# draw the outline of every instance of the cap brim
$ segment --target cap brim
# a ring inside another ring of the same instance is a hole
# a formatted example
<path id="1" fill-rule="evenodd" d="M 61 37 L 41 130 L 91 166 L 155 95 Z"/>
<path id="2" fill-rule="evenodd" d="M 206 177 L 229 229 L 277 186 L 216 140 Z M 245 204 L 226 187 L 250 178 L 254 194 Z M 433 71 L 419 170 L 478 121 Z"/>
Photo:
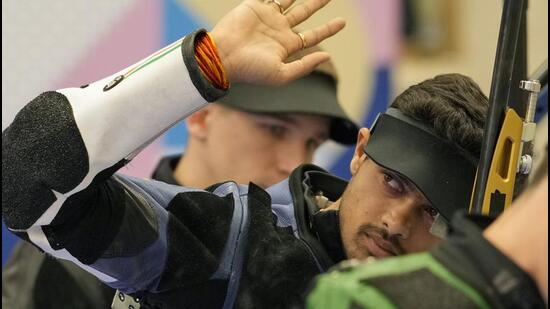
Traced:
<path id="1" fill-rule="evenodd" d="M 468 209 L 476 171 L 476 165 L 444 140 L 416 126 L 386 114 L 381 114 L 378 118 L 368 142 L 364 147 L 364 151 L 374 162 L 383 167 L 396 172 L 410 180 L 439 211 L 449 221 L 455 211 Z"/>
<path id="2" fill-rule="evenodd" d="M 227 95 L 217 102 L 231 107 L 250 112 L 261 113 L 304 113 L 325 116 L 331 118 L 330 132 L 330 138 L 342 144 L 353 144 L 356 140 L 359 127 L 348 117 L 339 104 L 336 95 L 336 86 L 332 78 L 324 74 L 314 73 L 283 86 L 277 87 L 262 86 L 247 84 L 236 84 L 232 85 Z"/>

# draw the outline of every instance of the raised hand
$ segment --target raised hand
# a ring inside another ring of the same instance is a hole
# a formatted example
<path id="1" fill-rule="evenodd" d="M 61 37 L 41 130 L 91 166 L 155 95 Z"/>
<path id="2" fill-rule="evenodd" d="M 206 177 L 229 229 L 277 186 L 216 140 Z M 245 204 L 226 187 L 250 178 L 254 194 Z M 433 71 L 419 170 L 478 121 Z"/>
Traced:
<path id="1" fill-rule="evenodd" d="M 244 82 L 268 85 L 280 85 L 308 74 L 319 64 L 329 59 L 329 54 L 324 52 L 316 52 L 290 63 L 285 63 L 286 59 L 293 53 L 305 47 L 310 47 L 339 32 L 345 25 L 345 21 L 341 18 L 335 18 L 325 24 L 298 34 L 292 28 L 303 22 L 318 10 L 325 6 L 331 0 L 308 0 L 287 10 L 296 0 L 263 1 L 259 0 L 245 0 L 221 19 L 211 32 L 213 38 L 217 46 L 220 57 L 231 82 Z"/>

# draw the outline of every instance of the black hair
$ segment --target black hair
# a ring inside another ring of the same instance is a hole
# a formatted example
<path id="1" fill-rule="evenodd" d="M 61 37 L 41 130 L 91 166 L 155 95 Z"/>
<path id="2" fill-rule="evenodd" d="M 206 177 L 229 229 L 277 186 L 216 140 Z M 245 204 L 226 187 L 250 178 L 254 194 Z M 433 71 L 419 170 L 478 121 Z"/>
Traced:
<path id="1" fill-rule="evenodd" d="M 466 150 L 476 157 L 479 157 L 482 142 L 484 126 L 488 107 L 488 99 L 476 83 L 469 77 L 459 74 L 444 74 L 412 86 L 407 89 L 395 99 L 391 106 L 398 109 L 405 114 L 422 122 L 433 128 L 437 134 Z"/>

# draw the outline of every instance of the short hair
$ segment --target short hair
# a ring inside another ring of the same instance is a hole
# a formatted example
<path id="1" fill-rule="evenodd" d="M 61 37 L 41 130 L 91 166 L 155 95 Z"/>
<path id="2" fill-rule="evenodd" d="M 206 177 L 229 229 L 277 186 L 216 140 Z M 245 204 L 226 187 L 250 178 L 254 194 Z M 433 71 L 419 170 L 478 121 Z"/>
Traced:
<path id="1" fill-rule="evenodd" d="M 459 74 L 443 74 L 409 87 L 393 101 L 392 106 L 407 115 L 420 121 L 433 128 L 437 134 L 464 149 L 479 158 L 482 143 L 484 127 L 488 108 L 488 99 L 476 83 L 469 77 Z"/>

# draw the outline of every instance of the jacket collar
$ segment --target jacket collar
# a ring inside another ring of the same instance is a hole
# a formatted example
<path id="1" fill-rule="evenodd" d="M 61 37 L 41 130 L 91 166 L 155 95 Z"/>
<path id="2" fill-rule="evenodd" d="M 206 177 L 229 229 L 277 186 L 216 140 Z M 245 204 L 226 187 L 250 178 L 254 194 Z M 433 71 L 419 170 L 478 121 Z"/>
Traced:
<path id="1" fill-rule="evenodd" d="M 155 169 L 152 176 L 152 179 L 175 185 L 180 185 L 174 177 L 174 172 L 177 165 L 182 156 L 183 155 L 175 155 L 163 157 Z"/>
<path id="2" fill-rule="evenodd" d="M 313 198 L 316 192 L 322 191 L 324 196 L 333 201 L 340 198 L 347 185 L 346 181 L 331 175 L 323 169 L 314 165 L 308 164 L 301 166 L 294 170 L 289 178 L 289 186 L 293 200 L 298 233 L 300 237 L 306 244 L 312 252 L 323 271 L 325 271 L 336 263 L 344 259 L 345 257 L 341 241 L 338 215 L 338 211 L 328 211 L 321 213 Z"/>

